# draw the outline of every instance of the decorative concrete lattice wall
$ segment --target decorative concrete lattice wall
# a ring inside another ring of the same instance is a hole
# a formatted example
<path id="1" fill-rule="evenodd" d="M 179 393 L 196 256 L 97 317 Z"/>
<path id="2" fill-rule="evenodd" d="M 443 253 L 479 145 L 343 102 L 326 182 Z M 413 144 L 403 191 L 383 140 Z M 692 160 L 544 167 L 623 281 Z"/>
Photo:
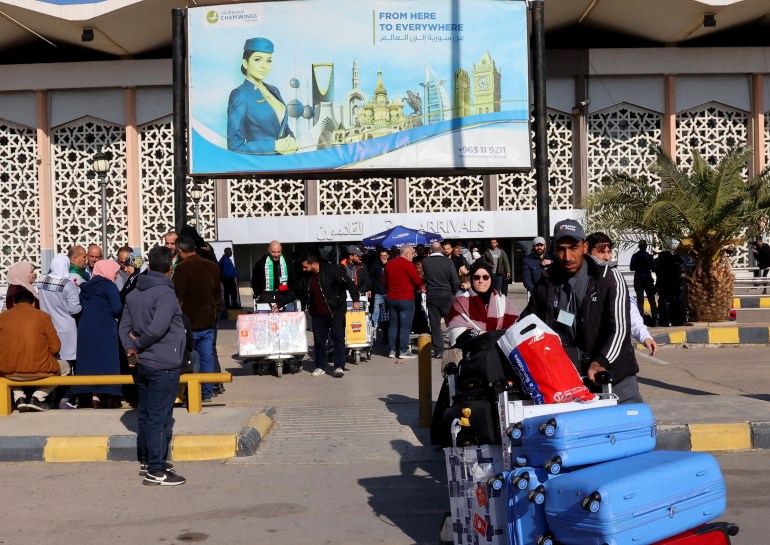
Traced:
<path id="1" fill-rule="evenodd" d="M 351 180 L 319 180 L 318 185 L 318 203 L 320 215 L 337 215 L 390 213 L 395 211 L 395 183 L 393 179 L 385 178 L 363 178 Z"/>
<path id="2" fill-rule="evenodd" d="M 246 178 L 242 179 L 228 179 L 228 188 L 230 218 L 231 217 L 305 216 L 305 182 L 301 180 L 269 179 L 261 179 Z"/>
<path id="3" fill-rule="evenodd" d="M 732 148 L 738 145 L 745 145 L 748 140 L 748 113 L 714 102 L 690 110 L 679 113 L 676 119 L 677 143 L 678 148 L 677 163 L 684 167 L 692 167 L 692 162 L 691 150 L 697 150 L 713 167 Z M 731 259 L 733 266 L 744 267 L 749 265 L 749 256 L 748 247 L 744 245 L 736 248 L 736 252 Z"/>
<path id="4" fill-rule="evenodd" d="M 170 117 L 142 126 L 139 131 L 141 171 L 140 175 L 141 229 L 142 246 L 145 253 L 154 246 L 162 243 L 162 236 L 174 227 L 173 141 L 173 132 L 171 118 Z M 199 217 L 201 225 L 198 230 L 202 237 L 208 241 L 216 238 L 216 225 L 214 184 L 208 181 L 198 181 L 204 189 L 204 194 L 199 205 Z M 188 190 L 186 206 L 188 218 L 194 218 L 194 206 Z"/>
<path id="5" fill-rule="evenodd" d="M 407 178 L 408 212 L 419 213 L 484 211 L 484 189 L 483 176 L 479 175 L 472 176 L 440 177 L 427 177 Z"/>
<path id="6" fill-rule="evenodd" d="M 107 174 L 107 228 L 108 248 L 103 248 L 104 256 L 114 256 L 118 248 L 128 242 L 125 169 L 125 127 L 87 117 L 56 128 L 52 130 L 53 187 L 55 248 L 57 252 L 65 252 L 69 246 L 76 244 L 86 247 L 89 243 L 101 244 L 102 221 L 100 189 L 97 176 L 92 170 L 92 159 L 99 150 L 111 155 L 110 168 Z"/>
<path id="7" fill-rule="evenodd" d="M 573 197 L 573 166 L 572 121 L 571 116 L 556 111 L 548 110 L 547 130 L 548 150 L 549 159 L 548 164 L 550 204 L 551 209 L 571 209 Z M 536 198 L 535 169 L 527 173 L 502 174 L 498 176 L 498 210 L 532 210 L 536 208 Z"/>
<path id="8" fill-rule="evenodd" d="M 3 196 L 0 200 L 0 232 L 2 236 L 0 243 L 0 282 L 4 283 L 8 268 L 19 261 L 28 261 L 40 267 L 40 235 L 37 156 L 38 152 L 35 129 L 0 120 L 0 192 Z"/>
<path id="9" fill-rule="evenodd" d="M 654 112 L 627 104 L 621 104 L 589 115 L 587 121 L 588 167 L 588 185 L 589 193 L 601 185 L 603 179 L 614 171 L 623 172 L 646 180 L 659 189 L 660 185 L 659 178 L 649 173 L 648 166 L 654 162 L 653 146 L 661 144 L 662 115 Z"/>

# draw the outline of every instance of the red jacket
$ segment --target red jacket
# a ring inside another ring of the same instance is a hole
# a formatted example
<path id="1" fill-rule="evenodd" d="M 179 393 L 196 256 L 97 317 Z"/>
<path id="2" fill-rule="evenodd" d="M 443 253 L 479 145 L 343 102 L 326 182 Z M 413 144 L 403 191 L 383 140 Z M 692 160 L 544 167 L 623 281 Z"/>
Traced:
<path id="1" fill-rule="evenodd" d="M 402 257 L 399 257 L 390 261 L 386 264 L 383 279 L 383 283 L 387 291 L 387 299 L 392 300 L 414 300 L 416 290 L 422 286 L 423 282 L 417 272 L 414 263 Z"/>

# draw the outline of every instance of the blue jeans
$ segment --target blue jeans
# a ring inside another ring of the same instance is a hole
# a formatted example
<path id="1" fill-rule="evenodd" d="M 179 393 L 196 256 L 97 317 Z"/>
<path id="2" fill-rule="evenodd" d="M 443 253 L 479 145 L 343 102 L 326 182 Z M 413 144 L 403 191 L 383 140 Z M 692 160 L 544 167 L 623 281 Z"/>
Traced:
<path id="1" fill-rule="evenodd" d="M 389 300 L 390 322 L 388 334 L 388 347 L 390 351 L 396 352 L 396 355 L 408 354 L 410 352 L 409 337 L 415 311 L 415 304 L 414 300 Z M 396 346 L 396 341 L 398 337 L 398 346 Z"/>
<path id="2" fill-rule="evenodd" d="M 164 470 L 171 440 L 174 421 L 173 416 L 173 407 L 178 391 L 180 373 L 179 369 L 173 370 L 156 369 L 139 364 L 134 378 L 138 392 L 138 403 L 137 407 L 138 419 L 137 444 L 137 456 L 140 463 L 148 465 L 148 469 L 152 471 Z"/>
<path id="3" fill-rule="evenodd" d="M 192 332 L 194 343 L 194 349 L 197 353 L 199 357 L 201 373 L 210 373 L 215 372 L 216 364 L 214 353 L 214 339 L 215 337 L 214 328 L 209 328 Z M 213 389 L 212 383 L 202 383 L 202 395 L 203 399 L 211 398 Z"/>
<path id="4" fill-rule="evenodd" d="M 316 368 L 324 368 L 328 361 L 327 341 L 330 334 L 333 346 L 333 360 L 335 368 L 345 369 L 346 354 L 345 351 L 345 312 L 344 311 L 331 315 L 316 315 L 312 316 L 312 327 L 314 339 L 314 356 Z"/>
<path id="5" fill-rule="evenodd" d="M 372 314 L 372 322 L 375 333 L 379 326 L 380 310 L 380 306 L 386 302 L 385 295 L 381 294 L 374 294 L 374 299 L 373 304 L 374 306 Z"/>

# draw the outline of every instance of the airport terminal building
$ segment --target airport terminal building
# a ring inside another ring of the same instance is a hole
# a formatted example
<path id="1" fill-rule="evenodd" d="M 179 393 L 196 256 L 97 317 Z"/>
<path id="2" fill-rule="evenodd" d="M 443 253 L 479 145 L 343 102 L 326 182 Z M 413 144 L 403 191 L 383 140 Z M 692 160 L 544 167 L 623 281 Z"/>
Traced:
<path id="1" fill-rule="evenodd" d="M 212 2 L 173 0 L 0 0 L 0 234 L 0 282 L 11 264 L 26 259 L 46 268 L 52 256 L 73 244 L 100 243 L 102 222 L 99 181 L 90 164 L 96 151 L 110 151 L 112 158 L 107 180 L 109 255 L 125 243 L 146 253 L 174 225 L 171 30 L 171 10 Z M 749 171 L 758 173 L 770 160 L 770 5 L 752 0 L 545 0 L 549 170 L 552 223 L 575 214 L 582 198 L 614 169 L 646 177 L 651 145 L 658 144 L 686 165 L 693 148 L 714 163 L 733 145 L 748 144 L 756 151 Z M 534 174 L 517 172 L 487 175 L 458 172 L 441 177 L 288 179 L 259 177 L 224 179 L 194 179 L 204 190 L 198 205 L 200 233 L 209 240 L 229 240 L 235 245 L 239 271 L 247 277 L 250 266 L 273 238 L 291 245 L 352 243 L 397 223 L 440 233 L 445 239 L 472 242 L 498 238 L 506 250 L 520 256 L 537 233 Z M 495 71 L 506 72 L 505 58 L 479 58 L 478 70 L 451 81 L 436 80 L 426 66 L 425 106 L 431 116 L 460 105 L 468 87 L 481 86 L 494 95 Z M 350 67 L 335 67 L 334 79 L 349 88 L 356 83 Z M 373 97 L 385 91 L 389 105 L 408 99 L 388 93 L 386 77 L 381 88 L 359 90 Z M 747 252 L 739 252 L 737 262 L 746 264 Z M 197 203 L 188 196 L 190 218 Z"/>

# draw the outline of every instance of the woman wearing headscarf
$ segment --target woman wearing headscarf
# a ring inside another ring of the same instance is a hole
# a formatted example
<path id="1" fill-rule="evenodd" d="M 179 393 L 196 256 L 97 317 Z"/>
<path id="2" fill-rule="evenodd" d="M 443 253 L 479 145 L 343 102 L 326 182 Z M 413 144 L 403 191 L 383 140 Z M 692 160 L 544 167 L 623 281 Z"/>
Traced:
<path id="1" fill-rule="evenodd" d="M 52 259 L 50 272 L 38 282 L 40 308 L 50 316 L 61 343 L 59 359 L 67 360 L 73 370 L 75 368 L 77 344 L 77 325 L 75 317 L 82 311 L 79 294 L 79 288 L 68 276 L 70 261 L 66 254 L 58 254 Z M 69 401 L 69 395 L 65 395 L 59 404 L 59 408 L 75 408 Z"/>
<path id="2" fill-rule="evenodd" d="M 497 341 L 506 329 L 513 325 L 518 317 L 518 313 L 510 299 L 493 288 L 494 271 L 492 265 L 480 259 L 471 266 L 471 289 L 456 297 L 447 316 L 447 332 L 451 347 L 462 350 L 463 357 L 457 367 L 456 388 L 459 396 L 470 395 L 472 399 L 485 399 L 489 402 L 488 413 L 490 419 L 494 418 L 496 395 L 489 385 L 496 379 L 516 380 L 514 370 L 497 346 Z M 431 424 L 431 444 L 446 446 L 450 444 L 450 433 L 445 421 L 447 414 L 458 407 L 456 399 L 450 399 L 448 383 L 445 379 L 436 403 Z"/>
<path id="3" fill-rule="evenodd" d="M 115 283 L 119 270 L 119 265 L 113 260 L 99 260 L 94 266 L 92 278 L 81 286 L 80 295 L 82 314 L 78 324 L 77 339 L 77 375 L 119 375 L 120 371 L 117 324 L 116 320 L 120 315 L 122 308 L 119 292 Z M 91 394 L 91 407 L 96 408 L 120 406 L 121 386 L 117 385 L 75 386 L 71 392 L 72 396 L 87 393 Z"/>
<path id="4" fill-rule="evenodd" d="M 34 285 L 36 276 L 32 263 L 24 261 L 11 265 L 8 271 L 7 278 L 8 287 L 6 295 L 6 308 L 11 309 L 14 305 L 13 298 L 15 293 L 24 288 L 35 296 L 34 308 L 40 309 L 38 290 Z"/>
<path id="5" fill-rule="evenodd" d="M 482 333 L 497 330 L 504 330 L 510 327 L 516 321 L 518 314 L 511 300 L 493 288 L 493 275 L 492 266 L 483 261 L 476 261 L 471 268 L 471 289 L 466 293 L 457 297 L 454 301 L 447 318 L 447 333 L 451 346 L 462 349 L 470 340 Z"/>

